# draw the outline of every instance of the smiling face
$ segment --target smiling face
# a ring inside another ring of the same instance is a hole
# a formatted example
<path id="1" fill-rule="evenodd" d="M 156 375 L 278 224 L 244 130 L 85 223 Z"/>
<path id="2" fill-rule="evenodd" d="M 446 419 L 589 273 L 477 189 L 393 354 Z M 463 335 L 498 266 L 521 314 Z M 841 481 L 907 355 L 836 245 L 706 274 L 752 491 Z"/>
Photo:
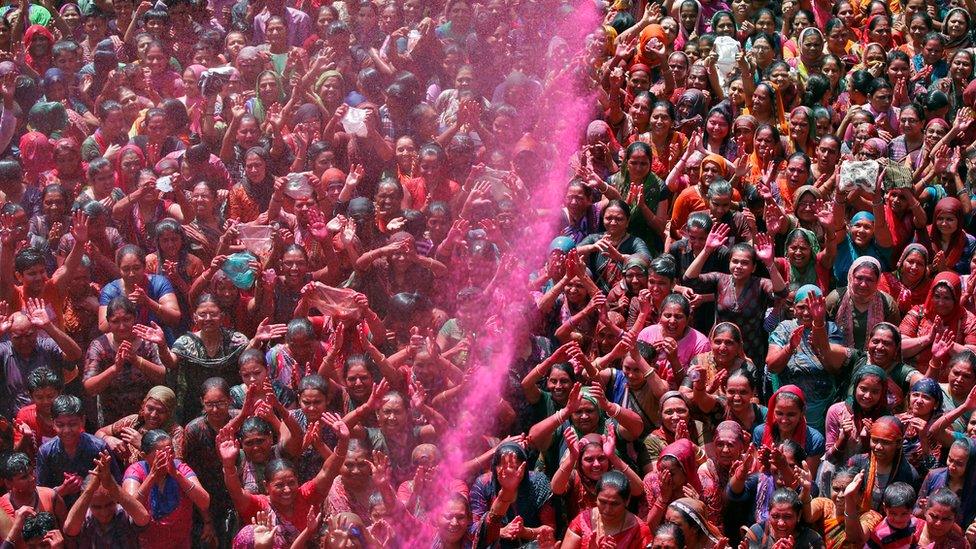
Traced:
<path id="1" fill-rule="evenodd" d="M 662 333 L 667 337 L 671 337 L 679 341 L 687 329 L 688 321 L 687 315 L 683 307 L 676 303 L 667 303 L 661 311 L 659 322 L 662 327 Z"/>
<path id="2" fill-rule="evenodd" d="M 663 135 L 669 133 L 672 127 L 672 120 L 666 106 L 658 105 L 651 111 L 650 122 L 652 132 L 656 135 Z"/>
<path id="3" fill-rule="evenodd" d="M 771 533 L 774 539 L 782 539 L 793 535 L 797 525 L 798 518 L 796 510 L 788 503 L 774 503 L 769 510 L 769 516 L 768 525 Z"/>
<path id="4" fill-rule="evenodd" d="M 777 399 L 775 408 L 774 419 L 775 423 L 779 430 L 780 438 L 784 439 L 790 437 L 798 426 L 803 413 L 797 400 L 794 398 L 780 395 Z"/>

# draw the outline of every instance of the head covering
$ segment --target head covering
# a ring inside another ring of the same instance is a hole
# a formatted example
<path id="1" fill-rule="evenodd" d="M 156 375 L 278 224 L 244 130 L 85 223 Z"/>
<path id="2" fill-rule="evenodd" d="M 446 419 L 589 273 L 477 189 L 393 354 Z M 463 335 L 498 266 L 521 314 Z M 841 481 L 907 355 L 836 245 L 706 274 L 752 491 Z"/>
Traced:
<path id="1" fill-rule="evenodd" d="M 723 178 L 728 178 L 728 165 L 726 159 L 720 155 L 714 153 L 710 153 L 702 160 L 700 169 L 703 169 L 705 165 L 709 163 L 717 166 Z"/>
<path id="2" fill-rule="evenodd" d="M 918 253 L 923 256 L 925 264 L 928 265 L 930 256 L 929 250 L 923 245 L 919 243 L 911 243 L 906 246 L 902 252 L 896 264 L 897 273 L 900 280 L 900 270 L 907 257 L 913 253 Z M 926 276 L 923 272 L 923 278 Z"/>
<path id="3" fill-rule="evenodd" d="M 127 193 L 134 190 L 136 180 L 126 180 L 122 170 L 122 165 L 123 157 L 130 153 L 134 153 L 140 161 L 140 169 L 146 168 L 146 159 L 145 155 L 140 147 L 134 144 L 127 144 L 119 150 L 115 157 L 113 162 L 115 173 L 115 185 Z"/>
<path id="4" fill-rule="evenodd" d="M 851 217 L 850 223 L 854 224 L 860 221 L 865 220 L 875 223 L 875 218 L 872 212 L 864 211 L 859 211 Z"/>
<path id="5" fill-rule="evenodd" d="M 316 94 L 318 90 L 327 79 L 336 77 L 340 80 L 340 84 L 344 84 L 344 78 L 341 72 L 337 71 L 339 70 L 332 69 L 323 72 L 316 80 L 314 88 Z"/>
<path id="6" fill-rule="evenodd" d="M 848 270 L 847 277 L 847 283 L 848 287 L 841 299 L 835 318 L 836 323 L 840 325 L 844 336 L 844 345 L 850 347 L 856 346 L 854 330 L 854 317 L 856 313 L 856 307 L 853 301 L 853 293 L 850 288 L 852 284 L 855 271 L 866 265 L 873 265 L 876 269 L 880 279 L 880 275 L 883 271 L 880 262 L 872 256 L 864 255 L 854 260 Z M 867 307 L 867 323 L 864 330 L 868 333 L 879 323 L 885 320 L 884 301 L 880 292 L 874 291 Z"/>
<path id="7" fill-rule="evenodd" d="M 891 415 L 878 418 L 872 424 L 870 436 L 887 440 L 902 441 L 904 434 L 904 429 L 900 420 Z M 871 510 L 874 490 L 877 479 L 877 460 L 874 452 L 869 452 L 869 465 L 865 480 L 865 489 L 861 504 L 861 513 Z M 888 479 L 894 478 L 902 460 L 903 454 L 902 445 L 899 443 L 891 468 Z"/>
<path id="8" fill-rule="evenodd" d="M 953 310 L 947 315 L 943 315 L 942 318 L 945 326 L 957 333 L 957 338 L 961 336 L 959 328 L 959 323 L 964 314 L 964 310 L 961 305 L 960 301 L 962 294 L 962 284 L 959 275 L 951 271 L 941 271 L 933 280 L 923 307 L 925 317 L 931 321 L 935 320 L 936 316 L 939 316 L 935 309 L 933 294 L 937 288 L 942 287 L 949 289 L 952 293 L 953 301 Z"/>
<path id="9" fill-rule="evenodd" d="M 867 363 L 859 368 L 853 373 L 850 385 L 852 389 L 851 394 L 846 400 L 847 406 L 854 418 L 854 425 L 861 425 L 861 420 L 865 418 L 869 418 L 873 419 L 888 414 L 887 397 L 887 375 L 881 367 Z M 870 410 L 866 410 L 862 409 L 855 396 L 856 388 L 860 381 L 869 376 L 874 376 L 880 379 L 882 390 L 878 404 Z"/>
<path id="10" fill-rule="evenodd" d="M 689 439 L 679 439 L 664 447 L 658 459 L 658 463 L 664 458 L 669 456 L 678 461 L 686 478 L 686 482 L 694 488 L 698 494 L 703 494 L 701 482 L 697 471 L 698 467 L 697 460 L 697 448 Z"/>
<path id="11" fill-rule="evenodd" d="M 67 111 L 63 104 L 59 102 L 50 101 L 48 102 L 38 102 L 32 106 L 27 116 L 28 126 L 32 129 L 42 133 L 50 137 L 53 137 L 65 130 L 69 122 Z"/>
<path id="12" fill-rule="evenodd" d="M 944 399 L 944 393 L 936 380 L 927 377 L 923 377 L 914 383 L 911 387 L 911 392 L 918 392 L 923 393 L 931 397 L 935 400 L 935 405 L 933 411 L 932 419 L 934 419 L 942 414 Z"/>
<path id="13" fill-rule="evenodd" d="M 789 265 L 789 290 L 794 291 L 805 285 L 818 285 L 817 266 L 817 255 L 820 250 L 819 242 L 816 236 L 812 231 L 799 227 L 789 232 L 786 239 L 787 246 L 798 237 L 802 237 L 811 248 L 811 257 L 809 261 L 805 266 L 797 267 L 788 261 Z M 798 202 L 800 189 L 795 200 Z M 806 187 L 800 187 L 801 190 Z"/>
<path id="14" fill-rule="evenodd" d="M 645 50 L 649 42 L 655 38 L 663 45 L 667 45 L 667 38 L 663 27 L 658 24 L 651 24 L 643 29 L 639 35 L 637 51 L 635 58 L 635 62 L 647 65 L 651 67 L 657 66 L 660 62 L 660 60 L 650 58 L 645 54 Z"/>
<path id="15" fill-rule="evenodd" d="M 564 236 L 560 236 L 553 239 L 549 247 L 549 252 L 558 250 L 564 253 L 567 253 L 576 247 L 575 242 L 571 238 Z"/>
<path id="16" fill-rule="evenodd" d="M 682 0 L 678 5 L 678 27 L 679 31 L 673 46 L 673 51 L 682 51 L 685 45 L 690 39 L 692 34 L 700 36 L 705 32 L 703 12 L 701 3 L 697 0 Z M 680 18 L 680 11 L 686 2 L 694 3 L 696 12 L 695 21 L 691 30 L 686 29 Z"/>
<path id="17" fill-rule="evenodd" d="M 948 247 L 944 252 L 946 268 L 953 269 L 960 260 L 965 250 L 967 240 L 964 231 L 965 223 L 963 205 L 956 197 L 947 197 L 940 200 L 936 205 L 932 216 L 933 222 L 929 229 L 929 238 L 932 247 L 931 251 L 933 256 L 940 250 L 940 244 L 943 238 L 934 220 L 941 215 L 953 215 L 957 221 L 956 231 L 950 236 Z"/>
<path id="18" fill-rule="evenodd" d="M 888 145 L 886 141 L 879 137 L 872 137 L 867 139 L 862 146 L 862 149 L 870 147 L 879 155 L 884 156 L 886 153 Z"/>
<path id="19" fill-rule="evenodd" d="M 683 110 L 683 105 L 687 105 L 688 112 L 683 115 L 679 113 L 677 123 L 679 126 L 696 119 L 700 120 L 702 126 L 704 123 L 704 117 L 707 111 L 708 105 L 708 101 L 703 91 L 698 89 L 691 88 L 684 91 L 679 98 L 675 106 L 677 110 Z"/>
<path id="20" fill-rule="evenodd" d="M 23 135 L 19 142 L 21 161 L 24 172 L 24 180 L 27 184 L 32 186 L 37 184 L 38 179 L 42 173 L 55 168 L 54 151 L 54 146 L 45 134 L 35 131 Z"/>
<path id="21" fill-rule="evenodd" d="M 147 392 L 145 399 L 152 399 L 157 401 L 168 408 L 172 411 L 176 404 L 176 395 L 174 391 L 168 387 L 164 386 L 155 386 Z"/>
<path id="22" fill-rule="evenodd" d="M 24 58 L 25 64 L 39 74 L 43 74 L 50 66 L 53 60 L 51 49 L 56 40 L 50 30 L 40 24 L 35 24 L 28 27 L 23 36 L 24 50 Z M 40 38 L 46 38 L 49 43 L 48 54 L 42 59 L 35 58 L 31 53 L 31 49 L 35 41 Z"/>
<path id="23" fill-rule="evenodd" d="M 766 417 L 771 419 L 775 417 L 776 402 L 779 396 L 784 393 L 793 395 L 799 399 L 801 411 L 799 422 L 790 438 L 803 448 L 806 448 L 807 430 L 807 424 L 805 414 L 803 413 L 806 407 L 806 401 L 805 396 L 801 388 L 795 385 L 785 385 L 775 392 L 770 398 L 768 402 L 768 409 Z M 763 432 L 762 445 L 770 447 L 777 442 L 779 437 L 778 428 L 774 420 L 768 420 Z M 774 436 L 773 430 L 777 431 Z"/>
<path id="24" fill-rule="evenodd" d="M 277 93 L 276 101 L 284 108 L 287 97 L 280 77 L 274 70 L 264 70 L 258 74 L 255 84 L 255 94 L 250 101 L 251 106 L 250 113 L 257 119 L 259 123 L 263 123 L 265 119 L 266 109 L 271 105 L 265 105 L 261 98 L 260 87 L 260 82 L 263 77 L 270 75 L 274 80 Z"/>
<path id="25" fill-rule="evenodd" d="M 630 257 L 624 264 L 622 270 L 624 272 L 633 269 L 638 269 L 642 274 L 647 275 L 649 271 L 649 267 L 646 260 L 635 254 Z"/>
<path id="26" fill-rule="evenodd" d="M 672 502 L 670 506 L 679 511 L 697 526 L 697 527 L 709 540 L 713 544 L 724 537 L 718 529 L 707 517 L 707 511 L 704 503 L 698 499 L 683 497 Z"/>
<path id="27" fill-rule="evenodd" d="M 730 432 L 737 436 L 738 440 L 744 440 L 745 431 L 740 423 L 734 420 L 724 420 L 715 427 L 715 433 L 722 432 Z"/>
<path id="28" fill-rule="evenodd" d="M 806 284 L 797 289 L 794 298 L 794 304 L 798 303 L 811 296 L 823 296 L 823 291 L 819 286 L 812 284 Z"/>
<path id="29" fill-rule="evenodd" d="M 972 41 L 972 20 L 968 10 L 960 7 L 949 9 L 942 21 L 942 29 L 947 41 L 945 46 L 947 50 L 953 50 L 968 47 Z M 958 37 L 954 38 L 949 37 L 947 31 L 949 18 L 957 12 L 964 16 L 966 23 L 966 29 L 964 33 Z"/>

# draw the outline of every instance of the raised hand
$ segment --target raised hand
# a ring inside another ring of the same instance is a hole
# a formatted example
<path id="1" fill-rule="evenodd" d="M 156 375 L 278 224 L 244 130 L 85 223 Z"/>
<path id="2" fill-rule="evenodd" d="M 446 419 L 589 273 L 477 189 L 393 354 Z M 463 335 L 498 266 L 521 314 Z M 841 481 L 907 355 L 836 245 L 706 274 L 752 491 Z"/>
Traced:
<path id="1" fill-rule="evenodd" d="M 758 258 L 764 265 L 769 266 L 772 264 L 774 253 L 774 249 L 773 242 L 769 235 L 765 233 L 759 233 L 754 236 L 753 244 Z"/>
<path id="2" fill-rule="evenodd" d="M 713 226 L 706 240 L 705 247 L 708 251 L 713 251 L 725 245 L 731 232 L 729 225 L 719 223 Z"/>
<path id="3" fill-rule="evenodd" d="M 258 341 L 268 341 L 285 336 L 287 332 L 287 324 L 270 324 L 269 322 L 270 318 L 266 317 L 260 323 L 255 333 L 255 339 Z"/>
<path id="4" fill-rule="evenodd" d="M 43 299 L 29 298 L 27 305 L 27 313 L 32 325 L 41 329 L 44 329 L 51 324 L 51 319 L 47 312 L 46 303 Z"/>
<path id="5" fill-rule="evenodd" d="M 523 461 L 520 465 L 514 453 L 504 453 L 497 468 L 497 478 L 501 489 L 509 494 L 515 494 L 526 472 L 526 465 Z"/>
<path id="6" fill-rule="evenodd" d="M 159 345 L 165 345 L 166 343 L 164 332 L 160 326 L 153 321 L 151 321 L 149 325 L 136 324 L 133 328 L 133 333 L 139 338 L 145 341 Z"/>
<path id="7" fill-rule="evenodd" d="M 954 332 L 947 328 L 943 328 L 937 333 L 933 337 L 931 349 L 932 357 L 943 364 L 953 351 L 955 343 L 955 336 Z"/>

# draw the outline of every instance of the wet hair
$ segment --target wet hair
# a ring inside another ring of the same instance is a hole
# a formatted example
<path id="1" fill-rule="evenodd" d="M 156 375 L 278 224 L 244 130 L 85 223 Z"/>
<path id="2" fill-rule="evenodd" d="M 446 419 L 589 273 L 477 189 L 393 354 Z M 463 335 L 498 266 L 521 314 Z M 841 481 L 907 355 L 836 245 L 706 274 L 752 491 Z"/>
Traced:
<path id="1" fill-rule="evenodd" d="M 27 247 L 16 254 L 14 261 L 14 268 L 17 273 L 23 273 L 27 270 L 38 265 L 42 266 L 46 266 L 46 260 L 42 252 L 35 248 L 31 247 Z"/>
<path id="2" fill-rule="evenodd" d="M 712 199 L 720 197 L 731 197 L 733 193 L 733 189 L 731 183 L 724 179 L 718 178 L 709 185 L 707 192 L 707 198 Z"/>
<path id="3" fill-rule="evenodd" d="M 749 254 L 753 264 L 757 264 L 757 256 L 755 248 L 750 244 L 746 242 L 738 242 L 731 247 L 729 257 L 738 252 L 744 252 Z"/>
<path id="4" fill-rule="evenodd" d="M 140 449 L 144 455 L 154 451 L 159 443 L 172 438 L 167 432 L 161 429 L 155 429 L 149 431 L 142 436 Z"/>
<path id="5" fill-rule="evenodd" d="M 683 530 L 677 525 L 672 523 L 664 522 L 655 530 L 654 535 L 655 539 L 660 536 L 673 539 L 679 547 L 686 546 L 684 534 Z"/>
<path id="6" fill-rule="evenodd" d="M 294 465 L 288 460 L 280 458 L 273 458 L 265 465 L 265 479 L 270 480 L 278 473 L 282 471 L 295 471 Z"/>
<path id="7" fill-rule="evenodd" d="M 958 514 L 961 506 L 961 500 L 958 495 L 953 492 L 948 486 L 943 486 L 928 496 L 926 510 L 931 508 L 935 505 L 942 505 L 950 508 L 954 514 Z"/>
<path id="8" fill-rule="evenodd" d="M 303 377 L 299 382 L 296 389 L 296 394 L 300 395 L 306 391 L 310 390 L 319 392 L 323 395 L 328 395 L 328 384 L 324 378 L 317 374 L 310 374 Z"/>
<path id="9" fill-rule="evenodd" d="M 824 75 L 817 73 L 809 76 L 805 87 L 802 101 L 802 105 L 809 107 L 813 107 L 819 105 L 825 95 L 830 91 L 831 85 L 830 80 Z"/>
<path id="10" fill-rule="evenodd" d="M 132 244 L 128 244 L 121 247 L 116 254 L 116 264 L 121 263 L 122 259 L 130 255 L 135 255 L 139 262 L 145 266 L 146 262 L 146 252 L 139 246 Z"/>
<path id="11" fill-rule="evenodd" d="M 212 377 L 205 380 L 201 385 L 201 397 L 210 391 L 217 390 L 226 396 L 230 396 L 230 385 L 227 380 L 221 377 Z"/>
<path id="12" fill-rule="evenodd" d="M 125 296 L 117 296 L 109 302 L 106 308 L 106 319 L 110 318 L 118 312 L 123 312 L 133 316 L 133 317 L 137 316 L 137 307 Z"/>
<path id="13" fill-rule="evenodd" d="M 916 492 L 912 486 L 904 482 L 896 482 L 885 488 L 883 496 L 883 506 L 890 509 L 902 507 L 912 509 L 916 499 Z"/>
<path id="14" fill-rule="evenodd" d="M 247 349 L 241 353 L 238 359 L 238 365 L 241 366 L 248 363 L 258 363 L 265 367 L 267 367 L 265 356 L 259 349 L 255 349 Z"/>
<path id="15" fill-rule="evenodd" d="M 770 499 L 770 509 L 773 505 L 780 504 L 788 504 L 799 515 L 803 508 L 803 504 L 798 494 L 793 489 L 782 487 L 774 491 Z"/>
<path id="16" fill-rule="evenodd" d="M 0 160 L 0 181 L 6 181 L 19 180 L 23 178 L 23 170 L 21 164 L 14 160 L 6 159 L 4 160 Z"/>
<path id="17" fill-rule="evenodd" d="M 976 353 L 968 349 L 966 349 L 952 356 L 947 365 L 951 369 L 952 366 L 956 364 L 964 363 L 968 365 L 971 372 L 976 374 Z"/>
<path id="18" fill-rule="evenodd" d="M 62 394 L 55 398 L 52 407 L 52 419 L 57 419 L 66 416 L 77 416 L 84 417 L 82 410 L 82 401 L 76 396 Z"/>
<path id="19" fill-rule="evenodd" d="M 662 254 L 651 260 L 648 266 L 648 270 L 650 273 L 667 278 L 673 282 L 677 276 L 677 263 L 674 257 L 670 254 Z"/>
<path id="20" fill-rule="evenodd" d="M 552 370 L 558 370 L 565 373 L 569 378 L 572 383 L 575 383 L 577 378 L 576 376 L 575 369 L 571 364 L 567 362 L 557 363 L 553 365 L 550 371 L 550 376 Z"/>
<path id="21" fill-rule="evenodd" d="M 748 385 L 754 393 L 757 389 L 757 385 L 755 379 L 750 375 L 749 371 L 743 368 L 737 368 L 731 372 L 726 380 L 726 386 L 728 381 L 734 378 L 742 378 L 746 380 Z"/>
<path id="22" fill-rule="evenodd" d="M 698 229 L 704 230 L 706 233 L 710 231 L 714 223 L 710 216 L 706 212 L 701 211 L 690 214 L 684 228 L 685 230 Z M 709 194 L 711 191 L 711 186 L 709 189 Z"/>
<path id="23" fill-rule="evenodd" d="M 616 207 L 622 211 L 625 219 L 629 222 L 631 215 L 630 206 L 622 200 L 614 199 L 609 201 L 603 209 L 600 217 L 599 226 L 599 231 L 605 231 L 604 218 L 608 210 L 612 207 Z"/>
<path id="24" fill-rule="evenodd" d="M 48 366 L 41 366 L 28 374 L 27 379 L 27 387 L 29 394 L 39 389 L 46 388 L 52 388 L 59 392 L 63 389 L 64 385 L 63 378 L 56 372 Z"/>
<path id="25" fill-rule="evenodd" d="M 682 308 L 683 311 L 686 316 L 690 316 L 691 312 L 691 308 L 690 303 L 682 294 L 672 293 L 665 297 L 661 305 L 661 310 L 662 310 L 669 305 L 677 305 Z"/>
<path id="26" fill-rule="evenodd" d="M 596 485 L 596 492 L 599 493 L 605 488 L 612 488 L 623 500 L 626 504 L 629 500 L 631 491 L 629 481 L 625 475 L 618 471 L 612 470 L 603 474 Z"/>
<path id="27" fill-rule="evenodd" d="M 315 335 L 314 328 L 311 323 L 306 317 L 292 319 L 288 324 L 287 329 L 286 340 L 290 340 L 296 337 L 304 335 L 314 339 Z"/>
<path id="28" fill-rule="evenodd" d="M 49 531 L 57 530 L 58 526 L 57 518 L 52 514 L 48 512 L 39 512 L 34 515 L 30 516 L 25 519 L 22 531 L 22 537 L 24 541 L 29 541 L 43 538 Z"/>
<path id="29" fill-rule="evenodd" d="M 263 436 L 270 436 L 273 441 L 276 437 L 275 431 L 270 423 L 260 417 L 252 416 L 244 420 L 238 432 L 238 437 L 243 438 L 250 434 L 257 434 Z"/>
<path id="30" fill-rule="evenodd" d="M 29 456 L 21 452 L 15 452 L 8 455 L 2 462 L 2 467 L 0 467 L 0 478 L 9 481 L 20 475 L 27 473 L 33 470 Z"/>

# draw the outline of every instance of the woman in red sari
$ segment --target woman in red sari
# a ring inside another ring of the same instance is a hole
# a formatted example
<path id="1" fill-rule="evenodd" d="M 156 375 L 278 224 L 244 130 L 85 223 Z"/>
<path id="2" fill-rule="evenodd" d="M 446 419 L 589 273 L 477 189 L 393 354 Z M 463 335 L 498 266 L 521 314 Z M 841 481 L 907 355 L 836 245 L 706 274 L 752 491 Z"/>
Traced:
<path id="1" fill-rule="evenodd" d="M 652 541 L 652 535 L 647 524 L 627 510 L 631 492 L 630 483 L 625 475 L 617 471 L 611 471 L 604 474 L 597 484 L 597 502 L 596 507 L 584 510 L 571 522 L 562 542 L 562 549 L 595 549 L 607 543 L 618 549 L 642 549 Z"/>
<path id="2" fill-rule="evenodd" d="M 914 357 L 916 365 L 920 368 L 928 367 L 933 342 L 944 330 L 948 330 L 953 342 L 952 355 L 964 351 L 967 345 L 976 345 L 976 316 L 964 309 L 960 302 L 962 295 L 962 284 L 959 275 L 951 271 L 944 271 L 935 276 L 924 305 L 914 307 L 902 320 L 899 328 L 902 335 L 902 350 L 905 358 Z"/>
<path id="3" fill-rule="evenodd" d="M 935 271 L 949 270 L 962 274 L 969 274 L 970 260 L 976 250 L 976 238 L 964 231 L 965 219 L 964 207 L 961 201 L 954 197 L 947 197 L 942 199 L 936 204 L 933 215 L 933 221 L 927 233 L 921 235 L 923 243 L 927 244 L 932 255 L 932 261 Z"/>

